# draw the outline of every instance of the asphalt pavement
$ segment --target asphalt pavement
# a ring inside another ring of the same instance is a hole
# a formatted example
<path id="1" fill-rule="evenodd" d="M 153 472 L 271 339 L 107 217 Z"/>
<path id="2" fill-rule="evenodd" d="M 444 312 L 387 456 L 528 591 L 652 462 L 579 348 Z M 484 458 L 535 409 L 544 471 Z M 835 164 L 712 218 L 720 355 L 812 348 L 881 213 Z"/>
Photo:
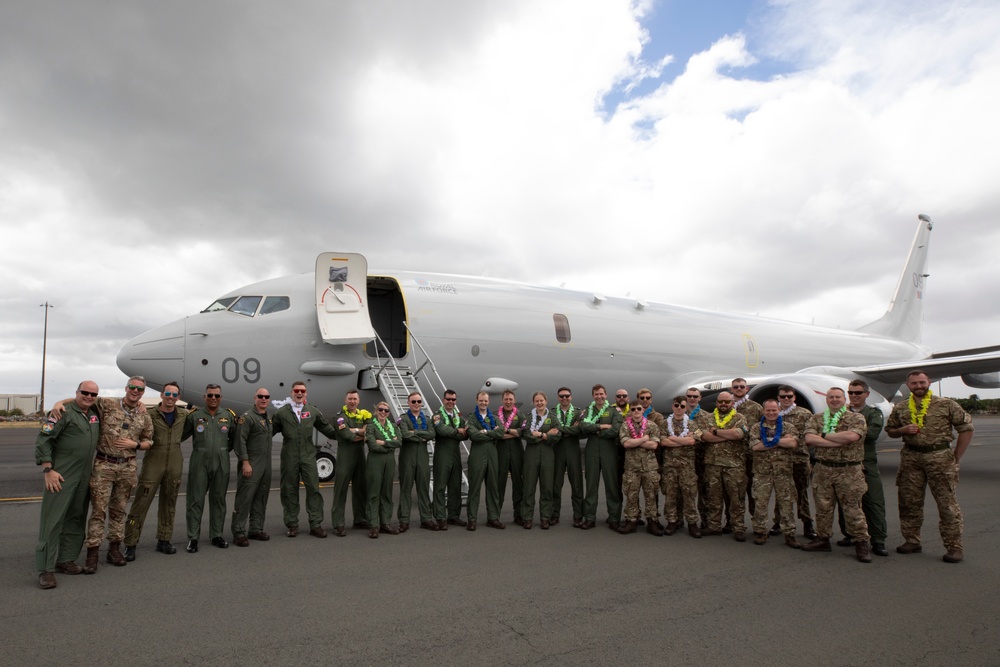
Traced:
<path id="1" fill-rule="evenodd" d="M 657 538 L 642 532 L 624 537 L 602 527 L 584 532 L 563 523 L 547 531 L 509 526 L 503 531 L 486 528 L 484 515 L 475 534 L 455 527 L 441 534 L 415 528 L 404 535 L 369 539 L 365 530 L 349 530 L 347 538 L 284 537 L 277 491 L 271 492 L 266 525 L 272 541 L 222 550 L 209 545 L 205 534 L 199 554 L 155 552 L 154 515 L 149 517 L 135 562 L 119 568 L 103 562 L 94 576 L 59 576 L 56 590 L 40 591 L 33 561 L 38 525 L 40 476 L 32 458 L 33 429 L 0 429 L 0 582 L 4 665 L 122 664 L 155 665 L 303 664 L 499 665 L 732 664 L 757 665 L 991 665 L 1000 664 L 1000 534 L 997 507 L 1000 472 L 1000 418 L 976 418 L 977 434 L 962 466 L 959 496 L 965 519 L 965 561 L 956 565 L 943 564 L 936 509 L 928 496 L 923 554 L 903 556 L 891 551 L 900 541 L 894 477 L 899 458 L 896 441 L 885 442 L 879 452 L 888 508 L 891 556 L 864 565 L 853 559 L 853 549 L 837 548 L 830 555 L 788 550 L 777 537 L 762 546 L 736 543 L 730 536 L 693 539 L 684 534 Z M 181 496 L 173 542 L 183 548 L 185 496 Z M 329 528 L 330 489 L 324 489 L 325 527 Z M 564 491 L 562 516 L 571 516 L 567 486 Z M 511 520 L 508 496 L 502 519 Z"/>

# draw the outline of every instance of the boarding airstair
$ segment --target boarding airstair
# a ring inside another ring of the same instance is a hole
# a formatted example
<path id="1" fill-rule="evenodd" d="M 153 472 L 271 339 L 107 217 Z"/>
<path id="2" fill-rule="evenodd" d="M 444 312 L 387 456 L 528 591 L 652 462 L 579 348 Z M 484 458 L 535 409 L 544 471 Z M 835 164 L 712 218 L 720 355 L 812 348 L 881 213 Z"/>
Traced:
<path id="1" fill-rule="evenodd" d="M 442 406 L 443 395 L 447 388 L 429 355 L 404 322 L 413 345 L 411 356 L 415 369 L 412 366 L 397 364 L 382 338 L 375 332 L 376 365 L 371 371 L 394 419 L 400 419 L 408 410 L 408 396 L 414 392 L 419 392 L 423 398 L 422 412 L 431 420 L 437 407 Z M 463 467 L 462 476 L 462 493 L 464 506 L 468 491 L 468 480 Z M 428 446 L 432 470 L 435 440 L 430 440 Z M 462 440 L 461 447 L 467 460 L 469 452 L 466 440 Z M 426 384 L 430 391 L 425 391 L 421 384 L 421 380 Z M 431 492 L 433 495 L 433 474 L 431 484 Z"/>

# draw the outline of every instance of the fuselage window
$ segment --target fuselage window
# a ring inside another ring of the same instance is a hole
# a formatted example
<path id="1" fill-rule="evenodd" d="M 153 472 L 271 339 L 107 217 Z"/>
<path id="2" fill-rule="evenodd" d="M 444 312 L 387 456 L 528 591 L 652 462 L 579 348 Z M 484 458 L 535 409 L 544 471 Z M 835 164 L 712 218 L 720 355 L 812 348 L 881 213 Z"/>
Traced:
<path id="1" fill-rule="evenodd" d="M 229 309 L 232 312 L 251 317 L 254 315 L 262 298 L 261 296 L 240 296 Z"/>
<path id="2" fill-rule="evenodd" d="M 555 328 L 556 340 L 561 343 L 569 343 L 571 339 L 570 325 L 566 316 L 562 314 L 554 314 L 553 317 Z"/>
<path id="3" fill-rule="evenodd" d="M 269 296 L 264 298 L 264 303 L 260 311 L 260 315 L 264 315 L 281 311 L 288 310 L 290 307 L 290 299 L 286 296 Z"/>
<path id="4" fill-rule="evenodd" d="M 238 297 L 225 297 L 217 300 L 208 307 L 201 311 L 202 313 L 222 310 L 226 310 L 236 299 Z"/>

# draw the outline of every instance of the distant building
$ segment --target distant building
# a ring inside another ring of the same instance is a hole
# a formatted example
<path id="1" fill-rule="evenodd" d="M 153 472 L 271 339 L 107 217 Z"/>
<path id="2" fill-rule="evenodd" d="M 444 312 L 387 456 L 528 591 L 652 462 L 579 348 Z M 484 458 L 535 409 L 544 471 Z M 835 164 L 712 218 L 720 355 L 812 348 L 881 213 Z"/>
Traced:
<path id="1" fill-rule="evenodd" d="M 16 409 L 20 409 L 26 416 L 37 412 L 40 408 L 40 394 L 0 394 L 0 411 L 10 411 Z"/>

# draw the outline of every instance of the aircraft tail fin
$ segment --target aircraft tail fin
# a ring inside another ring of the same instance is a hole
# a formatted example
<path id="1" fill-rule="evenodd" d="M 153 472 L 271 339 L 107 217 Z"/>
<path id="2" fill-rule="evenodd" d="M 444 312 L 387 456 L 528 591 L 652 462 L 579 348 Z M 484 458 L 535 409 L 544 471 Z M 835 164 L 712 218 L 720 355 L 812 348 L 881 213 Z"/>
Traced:
<path id="1" fill-rule="evenodd" d="M 891 337 L 915 343 L 921 343 L 923 294 L 926 276 L 927 260 L 930 233 L 933 228 L 933 223 L 927 215 L 918 215 L 919 224 L 909 254 L 892 299 L 886 312 L 881 318 L 858 328 L 858 331 Z"/>

